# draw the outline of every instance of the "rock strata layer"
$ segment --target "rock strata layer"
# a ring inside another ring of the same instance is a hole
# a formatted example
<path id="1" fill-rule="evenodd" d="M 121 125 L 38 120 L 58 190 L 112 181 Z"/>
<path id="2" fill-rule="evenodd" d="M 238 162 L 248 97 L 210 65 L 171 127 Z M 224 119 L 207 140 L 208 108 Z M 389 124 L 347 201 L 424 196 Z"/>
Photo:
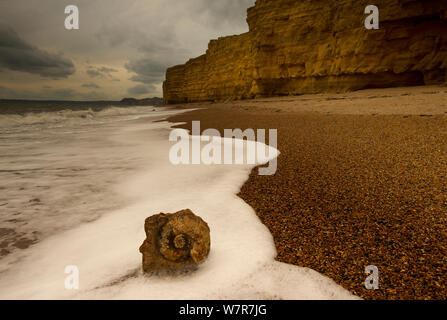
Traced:
<path id="1" fill-rule="evenodd" d="M 356 0 L 257 0 L 255 6 L 248 9 L 249 32 L 240 35 L 224 37 L 210 41 L 206 54 L 190 60 L 186 64 L 168 68 L 163 86 L 164 103 L 177 103 L 234 99 L 244 99 L 269 96 L 327 92 L 339 92 L 371 88 L 441 84 L 447 81 L 447 0 L 376 0 L 374 4 L 380 9 L 380 29 L 368 31 L 363 24 L 367 16 L 364 12 L 370 1 Z"/>

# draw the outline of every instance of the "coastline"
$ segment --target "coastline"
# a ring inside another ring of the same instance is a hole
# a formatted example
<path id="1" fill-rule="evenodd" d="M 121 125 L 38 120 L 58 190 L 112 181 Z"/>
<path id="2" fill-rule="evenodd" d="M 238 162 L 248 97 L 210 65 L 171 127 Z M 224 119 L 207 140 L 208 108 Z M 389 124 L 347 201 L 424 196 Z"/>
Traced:
<path id="1" fill-rule="evenodd" d="M 445 173 L 447 161 L 447 88 L 439 86 L 366 90 L 339 94 L 321 94 L 214 103 L 200 103 L 172 106 L 176 108 L 195 108 L 196 110 L 167 118 L 172 123 L 186 122 L 175 127 L 190 129 L 191 121 L 200 119 L 202 129 L 215 128 L 221 132 L 228 128 L 278 129 L 278 172 L 272 176 L 258 176 L 255 168 L 238 195 L 254 209 L 259 218 L 269 229 L 274 238 L 278 261 L 310 268 L 327 276 L 354 294 L 366 299 L 443 299 L 447 294 L 447 285 L 444 280 L 447 273 L 447 180 Z M 365 268 L 369 265 L 376 265 L 380 272 L 380 289 L 369 291 L 364 288 Z"/>
<path id="2" fill-rule="evenodd" d="M 106 110 L 88 119 L 77 113 L 68 133 L 68 126 L 59 126 L 64 118 L 58 120 L 59 135 L 54 134 L 54 127 L 38 121 L 38 128 L 27 129 L 40 131 L 40 136 L 33 135 L 33 142 L 46 141 L 44 132 L 50 131 L 51 136 L 72 138 L 58 143 L 54 141 L 48 142 L 49 151 L 39 145 L 43 157 L 54 157 L 58 149 L 83 150 L 78 157 L 61 155 L 58 162 L 64 172 L 69 173 L 71 168 L 84 169 L 86 181 L 78 173 L 66 181 L 74 188 L 68 193 L 65 184 L 55 185 L 60 195 L 70 193 L 72 198 L 83 189 L 90 193 L 89 184 L 94 178 L 96 199 L 79 194 L 92 211 L 81 205 L 81 210 L 89 220 L 73 221 L 52 230 L 44 230 L 45 237 L 28 248 L 4 257 L 0 266 L 1 299 L 129 299 L 178 300 L 255 299 L 263 300 L 358 299 L 332 280 L 308 268 L 301 268 L 274 261 L 276 251 L 271 233 L 259 220 L 250 206 L 236 195 L 256 164 L 242 166 L 176 166 L 165 160 L 171 146 L 167 138 L 172 124 L 161 120 L 173 114 L 180 114 L 184 110 L 164 110 L 141 112 L 137 114 L 130 116 L 127 112 L 110 122 L 106 122 L 107 114 L 122 114 L 120 110 Z M 159 212 L 173 212 L 182 208 L 189 208 L 206 221 L 212 231 L 211 236 L 212 250 L 207 260 L 193 272 L 178 274 L 152 275 L 144 274 L 141 268 L 141 254 L 137 249 L 145 238 L 144 221 L 150 215 Z M 30 218 L 25 223 L 35 225 L 54 219 L 59 211 L 66 219 L 78 209 L 80 202 L 77 197 L 71 204 L 64 199 L 64 211 L 60 212 L 62 205 L 49 209 L 50 216 L 46 218 L 37 207 L 39 221 L 35 224 Z M 40 194 L 32 204 L 41 209 L 54 201 L 55 189 Z M 78 271 L 78 291 L 67 288 L 66 268 Z M 45 170 L 40 170 L 40 175 L 36 182 L 50 187 L 59 180 L 48 174 L 44 177 Z M 100 209 L 103 203 L 109 204 L 109 209 L 92 217 L 95 208 Z M 102 178 L 111 182 L 98 189 Z M 14 195 L 26 199 L 28 195 L 19 192 Z M 34 169 L 41 161 L 37 158 Z M 54 119 L 49 115 L 45 114 L 48 120 Z M 98 119 L 93 123 L 88 122 L 93 119 Z M 112 180 L 111 174 L 118 179 Z M 273 153 L 268 157 L 277 157 Z M 35 196 L 35 187 L 31 191 Z"/>

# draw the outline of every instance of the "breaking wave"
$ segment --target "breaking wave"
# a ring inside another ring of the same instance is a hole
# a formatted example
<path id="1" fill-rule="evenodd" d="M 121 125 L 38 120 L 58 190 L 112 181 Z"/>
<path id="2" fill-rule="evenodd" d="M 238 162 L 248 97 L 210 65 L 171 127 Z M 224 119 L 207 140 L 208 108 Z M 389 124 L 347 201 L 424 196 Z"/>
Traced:
<path id="1" fill-rule="evenodd" d="M 121 107 L 111 106 L 99 111 L 92 110 L 91 108 L 84 110 L 73 110 L 67 109 L 58 111 L 50 112 L 27 113 L 23 115 L 19 114 L 12 114 L 0 115 L 0 128 L 8 128 L 27 125 L 35 126 L 36 125 L 61 124 L 71 124 L 75 125 L 85 123 L 112 121 L 118 121 L 118 117 L 127 116 L 119 119 L 120 120 L 127 120 L 136 119 L 143 114 L 147 114 L 148 110 L 156 110 L 152 107 Z"/>

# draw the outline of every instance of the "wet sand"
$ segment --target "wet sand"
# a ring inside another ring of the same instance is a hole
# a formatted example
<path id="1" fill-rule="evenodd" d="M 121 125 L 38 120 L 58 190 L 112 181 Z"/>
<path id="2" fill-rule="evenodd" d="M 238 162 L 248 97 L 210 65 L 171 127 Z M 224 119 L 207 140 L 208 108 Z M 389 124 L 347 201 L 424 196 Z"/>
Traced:
<path id="1" fill-rule="evenodd" d="M 190 129 L 190 121 L 201 120 L 201 129 L 214 128 L 220 130 L 237 128 L 278 129 L 278 148 L 281 153 L 278 159 L 278 170 L 274 176 L 258 176 L 255 168 L 238 195 L 252 206 L 263 223 L 268 227 L 274 238 L 279 261 L 311 268 L 328 276 L 353 293 L 366 299 L 446 299 L 447 292 L 447 87 L 431 86 L 425 87 L 378 89 L 339 94 L 325 94 L 181 105 L 176 107 L 201 109 L 169 118 L 173 122 L 186 122 L 182 127 Z M 376 265 L 380 272 L 380 289 L 367 291 L 364 286 L 366 275 L 364 271 L 367 265 Z"/>

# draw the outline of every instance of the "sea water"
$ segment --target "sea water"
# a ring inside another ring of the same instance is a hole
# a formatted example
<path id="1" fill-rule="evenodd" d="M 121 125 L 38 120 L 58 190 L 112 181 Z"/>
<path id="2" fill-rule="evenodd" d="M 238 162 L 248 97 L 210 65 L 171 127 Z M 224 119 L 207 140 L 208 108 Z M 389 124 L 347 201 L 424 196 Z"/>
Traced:
<path id="1" fill-rule="evenodd" d="M 330 279 L 312 270 L 274 261 L 276 253 L 272 237 L 250 206 L 236 195 L 255 165 L 191 165 L 175 166 L 169 162 L 169 151 L 172 144 L 168 140 L 171 124 L 160 120 L 183 111 L 149 107 L 110 107 L 95 109 L 69 109 L 21 114 L 8 113 L 0 116 L 0 299 L 350 299 L 355 297 Z M 171 213 L 188 208 L 209 223 L 211 231 L 211 251 L 209 257 L 197 270 L 175 275 L 144 275 L 141 270 L 141 256 L 138 249 L 145 238 L 144 221 L 146 217 L 162 212 Z M 66 289 L 66 266 L 75 266 L 79 271 L 79 290 Z"/>

